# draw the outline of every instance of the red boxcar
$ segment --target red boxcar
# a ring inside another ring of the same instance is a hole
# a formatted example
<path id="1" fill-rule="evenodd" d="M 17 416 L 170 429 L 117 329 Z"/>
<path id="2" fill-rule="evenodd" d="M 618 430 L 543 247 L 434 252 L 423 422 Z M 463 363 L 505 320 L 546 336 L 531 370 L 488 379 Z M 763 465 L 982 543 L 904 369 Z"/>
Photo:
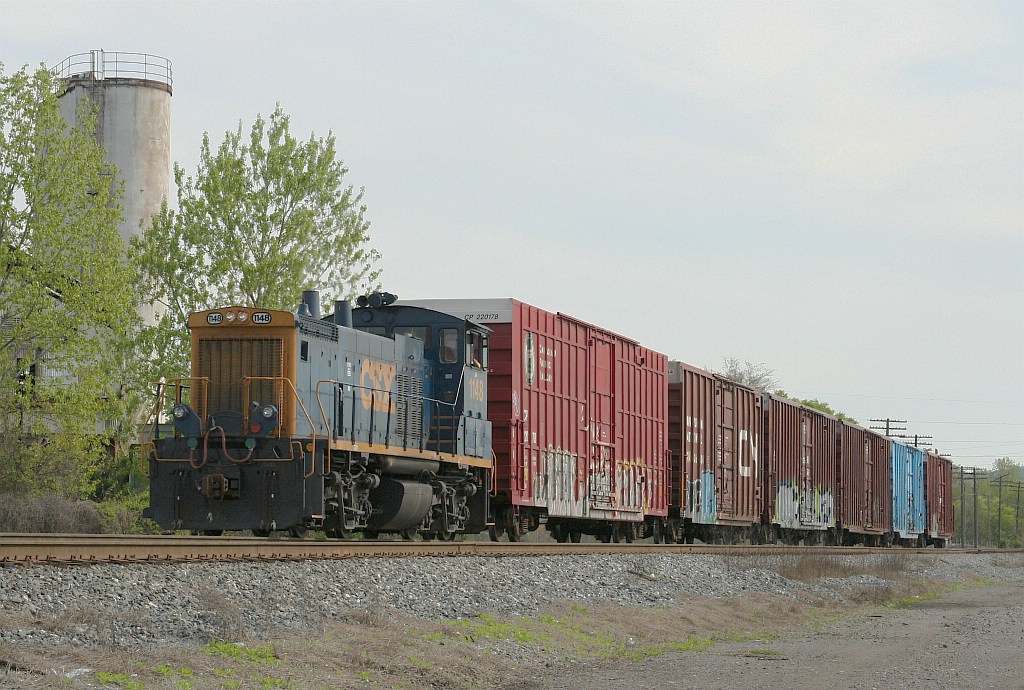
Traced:
<path id="1" fill-rule="evenodd" d="M 952 460 L 930 452 L 925 457 L 926 540 L 938 547 L 944 547 L 953 536 L 954 524 L 952 489 Z"/>
<path id="2" fill-rule="evenodd" d="M 758 523 L 762 513 L 759 445 L 762 434 L 762 393 L 711 373 L 681 362 L 669 362 L 669 444 L 672 455 L 672 490 L 669 513 L 674 536 L 690 542 L 695 537 L 707 542 L 737 539 L 753 535 L 751 531 Z"/>
<path id="3" fill-rule="evenodd" d="M 667 429 L 667 357 L 622 336 L 564 314 L 549 312 L 512 299 L 406 300 L 404 305 L 424 307 L 462 316 L 493 329 L 489 341 L 488 417 L 491 421 L 495 459 L 494 536 L 505 530 L 512 540 L 545 520 L 556 538 L 578 540 L 583 532 L 607 539 L 646 535 L 662 524 L 667 512 L 669 465 Z"/>
<path id="4" fill-rule="evenodd" d="M 838 492 L 839 496 L 838 525 L 842 543 L 850 544 L 865 543 L 869 545 L 882 545 L 891 529 L 893 499 L 889 481 L 890 469 L 890 440 L 884 436 L 862 427 L 841 421 Z"/>
<path id="5" fill-rule="evenodd" d="M 837 502 L 839 422 L 836 418 L 784 398 L 766 394 L 766 420 L 764 425 L 766 457 L 764 502 L 768 524 L 778 530 L 784 541 L 804 540 L 811 543 L 824 541 L 828 531 L 836 528 Z"/>

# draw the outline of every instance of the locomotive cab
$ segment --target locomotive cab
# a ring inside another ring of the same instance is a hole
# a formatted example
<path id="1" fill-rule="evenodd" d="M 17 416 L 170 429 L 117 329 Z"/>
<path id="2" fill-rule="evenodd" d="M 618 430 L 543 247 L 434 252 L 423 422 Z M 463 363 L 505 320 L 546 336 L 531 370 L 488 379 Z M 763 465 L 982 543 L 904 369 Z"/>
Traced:
<path id="1" fill-rule="evenodd" d="M 466 453 L 479 450 L 485 433 L 489 444 L 490 426 L 487 422 L 487 394 L 488 340 L 490 329 L 459 316 L 413 306 L 387 304 L 385 300 L 376 300 L 377 306 L 370 306 L 371 300 L 361 300 L 363 305 L 353 310 L 353 328 L 365 332 L 391 338 L 402 335 L 415 338 L 423 342 L 424 358 L 431 362 L 434 374 L 433 389 L 437 432 L 436 441 L 444 451 L 445 445 L 457 441 L 451 434 L 465 433 Z M 451 432 L 444 431 L 445 421 L 450 425 Z"/>

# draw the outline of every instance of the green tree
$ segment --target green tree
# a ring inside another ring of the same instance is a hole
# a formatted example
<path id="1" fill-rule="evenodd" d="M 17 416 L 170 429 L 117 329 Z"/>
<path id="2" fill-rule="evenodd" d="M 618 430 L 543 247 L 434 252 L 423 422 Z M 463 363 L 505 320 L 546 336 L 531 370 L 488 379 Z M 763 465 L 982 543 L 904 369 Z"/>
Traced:
<path id="1" fill-rule="evenodd" d="M 178 190 L 176 211 L 165 204 L 135 247 L 149 293 L 167 308 L 151 335 L 153 348 L 166 359 L 165 375 L 181 375 L 188 370 L 189 355 L 185 323 L 192 311 L 231 304 L 280 309 L 294 309 L 304 288 L 321 287 L 324 304 L 376 286 L 379 275 L 377 251 L 367 247 L 369 222 L 364 218 L 363 192 L 343 182 L 348 170 L 337 157 L 334 134 L 301 142 L 289 133 L 289 118 L 279 105 L 267 120 L 258 115 L 247 138 L 240 123 L 236 132 L 228 132 L 215 152 L 211 147 L 209 135 L 204 135 L 197 172 L 188 176 L 178 163 L 173 172 Z"/>
<path id="2" fill-rule="evenodd" d="M 777 389 L 774 394 L 823 412 L 853 424 L 859 424 L 859 421 L 842 412 L 835 410 L 826 402 L 820 401 L 816 398 L 812 399 L 802 399 L 790 396 L 783 390 Z"/>
<path id="3" fill-rule="evenodd" d="M 49 492 L 70 498 L 85 495 L 91 490 L 94 473 L 130 409 L 121 365 L 136 313 L 135 283 L 117 227 L 122 217 L 116 174 L 104 161 L 104 152 L 94 139 L 95 113 L 83 108 L 77 126 L 69 127 L 61 116 L 56 91 L 60 86 L 46 69 L 30 71 L 27 66 L 8 76 L 0 62 L 0 483 L 6 490 L 21 493 Z"/>

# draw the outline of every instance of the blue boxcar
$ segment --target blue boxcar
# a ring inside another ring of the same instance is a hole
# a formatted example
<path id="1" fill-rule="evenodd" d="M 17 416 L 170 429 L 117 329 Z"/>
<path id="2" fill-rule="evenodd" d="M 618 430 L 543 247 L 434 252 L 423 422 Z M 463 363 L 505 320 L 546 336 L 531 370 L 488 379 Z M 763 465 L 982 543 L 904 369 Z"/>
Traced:
<path id="1" fill-rule="evenodd" d="M 919 540 L 926 527 L 924 454 L 922 450 L 894 440 L 891 444 L 891 479 L 893 503 L 893 536 L 897 543 Z"/>

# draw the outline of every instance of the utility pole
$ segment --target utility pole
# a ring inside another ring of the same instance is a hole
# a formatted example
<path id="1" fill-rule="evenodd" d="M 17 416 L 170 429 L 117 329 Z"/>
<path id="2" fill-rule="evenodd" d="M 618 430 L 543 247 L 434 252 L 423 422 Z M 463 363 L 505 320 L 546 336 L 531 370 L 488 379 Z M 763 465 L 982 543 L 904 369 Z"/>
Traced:
<path id="1" fill-rule="evenodd" d="M 1001 511 L 1002 503 L 1002 491 L 1004 480 L 1010 475 L 1003 475 L 993 482 L 999 486 L 998 494 L 997 513 L 997 523 L 996 540 L 995 544 L 997 548 L 1002 548 L 1001 527 L 1001 521 L 1002 515 Z"/>
<path id="2" fill-rule="evenodd" d="M 896 424 L 906 424 L 908 420 L 899 420 L 886 418 L 884 419 L 869 419 L 870 422 L 884 423 L 885 427 L 873 426 L 869 427 L 874 430 L 884 430 L 884 434 L 887 436 L 891 436 L 891 431 L 906 431 L 906 427 L 893 426 Z"/>
<path id="3" fill-rule="evenodd" d="M 899 434 L 894 436 L 894 438 L 907 439 L 913 438 L 913 446 L 918 447 L 930 446 L 933 444 L 923 439 L 932 439 L 933 437 L 929 435 L 927 436 L 916 434 L 912 436 L 904 434 Z"/>
<path id="4" fill-rule="evenodd" d="M 974 547 L 976 548 L 979 546 L 978 541 L 978 518 L 977 505 L 978 501 L 977 490 L 977 468 L 972 468 L 971 474 L 973 482 L 973 500 L 974 508 L 973 512 L 974 524 Z"/>
<path id="5" fill-rule="evenodd" d="M 1016 495 L 1016 510 L 1014 534 L 1014 538 L 1015 544 L 1019 545 L 1018 534 L 1020 519 L 1020 503 L 1021 489 L 1024 483 L 1017 481 L 1016 486 L 1017 497 Z"/>
<path id="6" fill-rule="evenodd" d="M 965 467 L 959 467 L 960 481 L 960 499 L 961 504 L 960 517 L 960 545 L 962 549 L 966 546 L 966 524 L 965 501 Z"/>

